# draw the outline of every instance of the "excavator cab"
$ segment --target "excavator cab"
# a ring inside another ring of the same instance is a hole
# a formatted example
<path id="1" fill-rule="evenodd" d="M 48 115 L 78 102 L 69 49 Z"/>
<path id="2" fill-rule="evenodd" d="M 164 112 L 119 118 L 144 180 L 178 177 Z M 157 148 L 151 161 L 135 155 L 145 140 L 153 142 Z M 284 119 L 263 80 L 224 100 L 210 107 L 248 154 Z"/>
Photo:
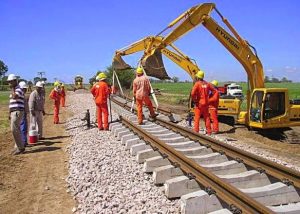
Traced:
<path id="1" fill-rule="evenodd" d="M 289 114 L 287 106 L 289 105 L 288 94 L 288 89 L 264 88 L 258 88 L 253 91 L 250 104 L 249 113 L 249 123 L 250 127 L 265 129 L 277 127 L 278 128 L 282 127 L 286 127 L 286 123 L 289 123 Z"/>

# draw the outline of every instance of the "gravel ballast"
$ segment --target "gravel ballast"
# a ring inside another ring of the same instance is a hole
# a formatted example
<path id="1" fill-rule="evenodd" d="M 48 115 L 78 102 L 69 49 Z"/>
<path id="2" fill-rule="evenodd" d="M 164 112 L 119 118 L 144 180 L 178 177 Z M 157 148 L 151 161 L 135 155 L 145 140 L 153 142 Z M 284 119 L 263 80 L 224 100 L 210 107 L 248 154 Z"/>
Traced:
<path id="1" fill-rule="evenodd" d="M 84 117 L 86 109 L 90 109 L 92 122 L 95 118 L 95 106 L 92 98 L 89 94 L 75 93 L 70 96 L 68 101 L 71 104 L 68 108 L 73 112 L 75 116 L 69 119 L 66 125 L 66 129 L 71 136 L 72 142 L 68 148 L 69 156 L 69 175 L 67 179 L 69 190 L 78 202 L 78 206 L 72 210 L 76 213 L 179 213 L 180 207 L 178 200 L 168 200 L 164 195 L 161 187 L 153 186 L 152 176 L 142 172 L 143 166 L 138 164 L 132 156 L 124 148 L 109 131 L 100 131 L 96 128 L 88 129 L 84 126 L 85 122 L 80 119 Z"/>

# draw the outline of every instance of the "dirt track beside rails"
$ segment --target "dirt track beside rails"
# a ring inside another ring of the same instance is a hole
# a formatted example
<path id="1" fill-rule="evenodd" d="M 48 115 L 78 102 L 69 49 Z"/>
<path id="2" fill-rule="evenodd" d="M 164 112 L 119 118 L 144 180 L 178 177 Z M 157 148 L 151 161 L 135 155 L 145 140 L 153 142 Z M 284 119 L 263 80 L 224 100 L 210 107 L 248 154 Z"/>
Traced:
<path id="1" fill-rule="evenodd" d="M 69 114 L 63 109 L 60 115 L 62 124 L 53 125 L 52 104 L 47 100 L 46 107 L 47 114 L 44 118 L 44 136 L 47 138 L 34 146 L 26 149 L 26 153 L 18 156 L 11 156 L 9 152 L 13 149 L 12 136 L 10 131 L 1 134 L 0 145 L 0 213 L 62 213 L 72 213 L 72 209 L 75 205 L 75 202 L 67 191 L 65 179 L 68 173 L 67 166 L 67 162 L 68 158 L 64 150 L 69 141 L 69 136 L 67 136 L 64 130 L 64 122 Z"/>

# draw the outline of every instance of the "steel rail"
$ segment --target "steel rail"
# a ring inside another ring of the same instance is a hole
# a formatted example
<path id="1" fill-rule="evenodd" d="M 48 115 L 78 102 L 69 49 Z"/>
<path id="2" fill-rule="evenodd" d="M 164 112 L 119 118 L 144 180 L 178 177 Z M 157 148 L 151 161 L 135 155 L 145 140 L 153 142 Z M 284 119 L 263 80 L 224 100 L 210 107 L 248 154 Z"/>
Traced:
<path id="1" fill-rule="evenodd" d="M 214 139 L 200 134 L 193 131 L 189 129 L 161 119 L 157 117 L 156 123 L 181 134 L 182 135 L 201 144 L 210 146 L 212 150 L 220 152 L 224 152 L 226 156 L 236 160 L 241 161 L 246 165 L 256 169 L 261 172 L 265 172 L 266 174 L 278 179 L 285 183 L 289 185 L 293 185 L 299 189 L 300 187 L 300 173 L 297 171 L 279 164 L 263 158 L 235 147 Z"/>
<path id="2" fill-rule="evenodd" d="M 285 183 L 294 185 L 298 190 L 300 187 L 300 173 L 297 171 L 258 156 L 242 150 L 222 142 L 200 134 L 190 130 L 186 128 L 164 120 L 157 118 L 156 121 L 159 124 L 173 130 L 190 139 L 205 145 L 209 145 L 214 151 L 223 152 L 229 157 L 236 160 L 241 161 L 245 164 L 261 172 L 265 172 L 266 174 L 270 176 L 278 179 Z M 117 104 L 130 109 L 127 105 L 125 106 L 121 101 L 114 100 Z"/>
<path id="3" fill-rule="evenodd" d="M 198 182 L 200 186 L 208 188 L 212 188 L 215 192 L 216 196 L 218 197 L 230 206 L 234 205 L 233 206 L 239 209 L 244 213 L 273 213 L 273 211 L 268 208 L 233 186 L 218 177 L 206 169 L 202 167 L 193 160 L 187 157 L 183 154 L 177 151 L 172 147 L 168 145 L 164 142 L 149 133 L 125 118 L 120 115 L 120 120 L 123 124 L 141 137 L 145 142 L 150 143 L 153 149 L 157 150 L 161 153 L 163 157 L 167 157 L 173 164 L 181 169 L 184 173 L 188 175 L 194 179 Z"/>

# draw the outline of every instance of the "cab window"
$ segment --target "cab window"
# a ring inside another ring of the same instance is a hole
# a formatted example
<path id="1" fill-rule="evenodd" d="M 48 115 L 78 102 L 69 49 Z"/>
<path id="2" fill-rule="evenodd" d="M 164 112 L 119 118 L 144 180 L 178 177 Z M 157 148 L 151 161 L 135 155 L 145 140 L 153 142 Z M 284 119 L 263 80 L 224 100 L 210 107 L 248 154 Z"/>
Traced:
<path id="1" fill-rule="evenodd" d="M 283 115 L 285 112 L 285 93 L 283 92 L 270 92 L 266 94 L 264 109 L 264 120 L 272 118 L 278 116 Z"/>
<path id="2" fill-rule="evenodd" d="M 264 92 L 262 91 L 257 91 L 253 94 L 251 102 L 250 119 L 251 121 L 260 122 L 261 122 L 261 113 L 262 103 Z"/>

